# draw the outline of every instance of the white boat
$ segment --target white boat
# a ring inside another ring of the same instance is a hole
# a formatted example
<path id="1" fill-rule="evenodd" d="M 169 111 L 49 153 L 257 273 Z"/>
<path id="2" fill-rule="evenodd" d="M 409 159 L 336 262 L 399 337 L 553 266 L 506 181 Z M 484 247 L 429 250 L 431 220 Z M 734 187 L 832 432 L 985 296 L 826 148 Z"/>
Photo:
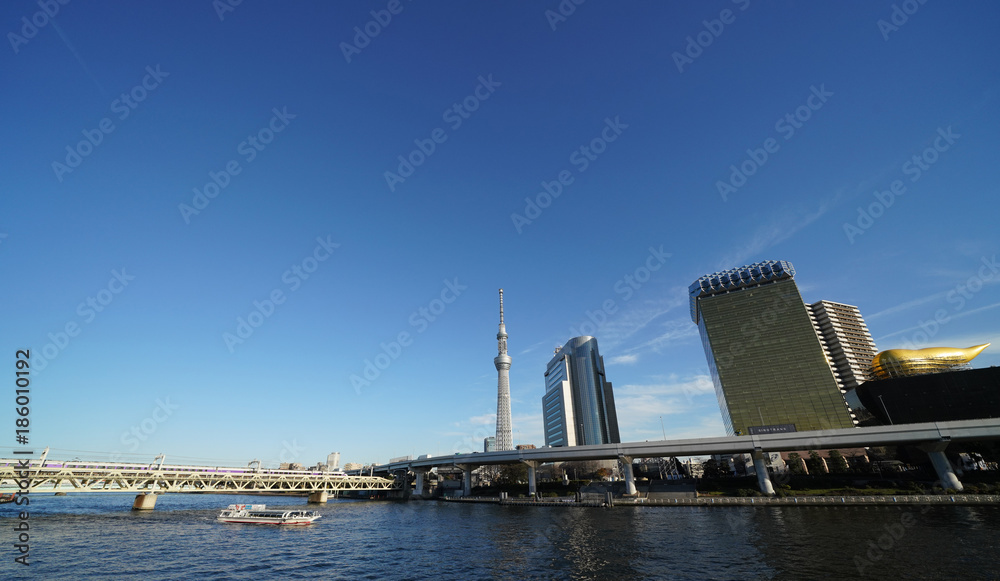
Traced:
<path id="1" fill-rule="evenodd" d="M 265 504 L 230 504 L 227 509 L 223 510 L 217 518 L 219 522 L 233 523 L 256 524 L 301 525 L 309 525 L 322 516 L 315 511 L 297 510 L 267 510 Z"/>

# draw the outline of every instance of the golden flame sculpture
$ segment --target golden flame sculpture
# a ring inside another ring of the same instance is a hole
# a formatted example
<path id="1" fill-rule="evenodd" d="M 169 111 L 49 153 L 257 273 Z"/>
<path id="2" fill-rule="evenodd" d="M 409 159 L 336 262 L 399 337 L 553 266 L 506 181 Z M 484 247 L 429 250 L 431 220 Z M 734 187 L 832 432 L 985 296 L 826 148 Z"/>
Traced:
<path id="1" fill-rule="evenodd" d="M 942 372 L 956 366 L 968 363 L 991 344 L 987 343 L 967 348 L 935 347 L 916 350 L 900 349 L 892 349 L 880 352 L 872 360 L 871 369 L 874 380 Z"/>

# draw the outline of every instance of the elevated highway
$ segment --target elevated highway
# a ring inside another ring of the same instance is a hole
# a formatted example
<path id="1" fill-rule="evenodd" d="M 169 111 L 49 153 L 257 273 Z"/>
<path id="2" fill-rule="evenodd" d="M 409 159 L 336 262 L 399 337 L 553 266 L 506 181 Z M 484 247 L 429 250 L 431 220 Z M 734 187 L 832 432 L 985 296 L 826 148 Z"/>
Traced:
<path id="1" fill-rule="evenodd" d="M 374 473 L 390 474 L 406 469 L 417 474 L 418 493 L 422 491 L 422 476 L 433 467 L 454 466 L 464 469 L 466 494 L 471 487 L 471 469 L 484 465 L 526 463 L 529 470 L 529 492 L 535 493 L 535 469 L 540 464 L 552 462 L 619 459 L 624 462 L 628 491 L 635 492 L 631 463 L 634 458 L 713 455 L 745 453 L 753 456 L 761 490 L 773 495 L 773 488 L 766 469 L 764 454 L 768 452 L 896 445 L 917 445 L 927 452 L 944 486 L 961 490 L 962 486 L 943 452 L 950 442 L 1000 439 L 1000 418 L 840 429 L 744 436 L 652 441 L 587 446 L 555 447 L 409 459 L 375 466 Z"/>

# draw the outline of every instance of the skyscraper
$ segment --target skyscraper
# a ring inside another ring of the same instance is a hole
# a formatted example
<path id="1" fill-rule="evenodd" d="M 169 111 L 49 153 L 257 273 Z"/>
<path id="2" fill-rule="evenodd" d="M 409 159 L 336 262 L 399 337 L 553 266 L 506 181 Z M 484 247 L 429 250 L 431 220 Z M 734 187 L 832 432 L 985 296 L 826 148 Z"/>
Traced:
<path id="1" fill-rule="evenodd" d="M 505 329 L 503 310 L 503 291 L 502 287 L 499 291 L 500 303 L 500 317 L 499 330 L 497 335 L 498 345 L 498 354 L 494 360 L 498 375 L 498 397 L 496 426 L 495 447 L 496 451 L 504 451 L 513 450 L 511 413 L 510 404 L 509 371 L 512 359 L 507 353 L 507 340 L 508 336 Z"/>
<path id="2" fill-rule="evenodd" d="M 842 393 L 855 388 L 870 378 L 870 369 L 872 361 L 877 353 L 876 345 L 857 307 L 829 301 L 822 300 L 806 306 L 809 312 Z"/>
<path id="3" fill-rule="evenodd" d="M 549 446 L 566 446 L 619 443 L 620 438 L 612 386 L 606 379 L 603 358 L 599 353 L 596 338 L 587 336 L 573 338 L 562 347 L 549 362 L 545 374 L 546 392 L 542 399 L 545 444 Z"/>
<path id="4" fill-rule="evenodd" d="M 795 268 L 787 261 L 767 261 L 702 276 L 690 286 L 691 317 L 698 326 L 727 432 L 731 435 L 853 427 L 854 423 L 833 368 L 834 358 L 825 350 L 818 324 L 814 322 L 811 310 L 803 301 L 794 279 Z"/>

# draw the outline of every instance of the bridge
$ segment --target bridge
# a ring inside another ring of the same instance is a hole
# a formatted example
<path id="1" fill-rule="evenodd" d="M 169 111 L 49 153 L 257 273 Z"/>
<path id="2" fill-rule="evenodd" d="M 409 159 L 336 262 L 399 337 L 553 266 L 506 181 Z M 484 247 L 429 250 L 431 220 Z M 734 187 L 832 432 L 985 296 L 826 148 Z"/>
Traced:
<path id="1" fill-rule="evenodd" d="M 822 450 L 842 448 L 896 445 L 915 445 L 927 453 L 944 487 L 960 490 L 964 489 L 944 452 L 950 442 L 1000 439 L 1000 418 L 985 419 L 796 432 L 744 436 L 636 442 L 586 446 L 556 447 L 432 457 L 425 456 L 374 466 L 374 472 L 389 474 L 409 470 L 416 474 L 416 494 L 422 494 L 424 477 L 432 467 L 453 466 L 463 470 L 463 490 L 465 495 L 471 494 L 471 473 L 474 468 L 485 465 L 525 463 L 528 469 L 529 493 L 533 497 L 536 492 L 535 469 L 542 464 L 552 462 L 619 459 L 624 466 L 627 494 L 636 494 L 632 464 L 634 458 L 675 457 L 744 453 L 752 456 L 761 491 L 772 496 L 774 491 L 764 459 L 767 452 L 806 450 Z"/>
<path id="2" fill-rule="evenodd" d="M 46 460 L 47 448 L 39 459 L 0 459 L 0 488 L 6 492 L 32 493 L 37 492 L 65 493 L 72 492 L 137 492 L 133 508 L 139 510 L 150 510 L 155 507 L 156 495 L 167 493 L 255 493 L 307 495 L 310 503 L 326 503 L 329 493 L 344 491 L 383 491 L 397 488 L 393 480 L 375 476 L 350 476 L 342 472 L 328 472 L 266 469 L 253 462 L 246 468 L 182 465 L 165 465 L 162 454 L 151 464 L 112 462 Z"/>

